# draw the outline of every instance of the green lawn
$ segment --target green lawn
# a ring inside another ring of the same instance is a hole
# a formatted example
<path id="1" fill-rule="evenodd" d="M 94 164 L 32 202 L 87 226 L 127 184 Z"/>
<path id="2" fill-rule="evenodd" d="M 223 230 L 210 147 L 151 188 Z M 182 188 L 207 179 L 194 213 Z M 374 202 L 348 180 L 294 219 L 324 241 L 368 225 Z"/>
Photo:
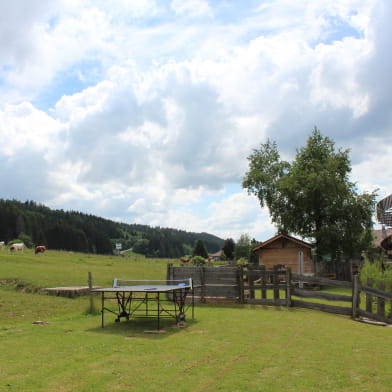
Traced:
<path id="1" fill-rule="evenodd" d="M 128 277 L 132 279 L 164 279 L 167 261 L 118 258 L 54 252 L 38 257 L 31 255 L 9 255 L 4 252 L 0 254 L 0 280 L 10 282 L 0 285 L 0 391 L 46 391 L 50 392 L 69 391 L 91 392 L 110 391 L 239 391 L 356 391 L 391 391 L 392 380 L 390 366 L 392 355 L 390 348 L 392 328 L 373 326 L 355 322 L 347 317 L 296 308 L 292 309 L 252 305 L 200 305 L 195 308 L 195 320 L 188 320 L 187 328 L 177 328 L 171 320 L 164 320 L 165 334 L 146 334 L 143 330 L 155 328 L 154 320 L 140 320 L 116 323 L 107 314 L 104 329 L 100 328 L 100 316 L 85 315 L 89 298 L 68 299 L 29 292 L 16 291 L 13 282 L 18 281 L 34 290 L 39 287 L 86 284 L 88 270 L 93 273 L 94 284 L 109 285 L 114 277 Z M 47 325 L 32 325 L 37 320 L 46 321 Z"/>

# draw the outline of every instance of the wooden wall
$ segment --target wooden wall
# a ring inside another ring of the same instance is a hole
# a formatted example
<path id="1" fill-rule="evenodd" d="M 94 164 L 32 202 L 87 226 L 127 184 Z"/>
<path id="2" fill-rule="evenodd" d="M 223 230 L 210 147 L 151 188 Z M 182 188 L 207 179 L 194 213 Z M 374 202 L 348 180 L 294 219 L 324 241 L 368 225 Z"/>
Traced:
<path id="1" fill-rule="evenodd" d="M 314 264 L 311 255 L 311 248 L 303 247 L 293 242 L 286 239 L 279 239 L 259 249 L 257 251 L 259 258 L 259 264 L 264 266 L 268 269 L 272 270 L 275 265 L 281 265 L 290 268 L 293 273 L 299 273 L 299 251 L 303 252 L 304 267 L 303 274 L 314 274 Z"/>
<path id="2" fill-rule="evenodd" d="M 167 273 L 167 280 L 179 280 L 192 278 L 194 286 L 198 287 L 195 291 L 195 298 L 204 302 L 207 300 L 213 301 L 226 300 L 232 301 L 234 300 L 242 302 L 243 290 L 242 286 L 243 282 L 242 276 L 243 272 L 241 266 L 228 266 L 217 268 L 213 267 L 201 266 L 191 267 L 193 266 L 179 267 L 175 267 L 171 264 L 168 264 Z"/>

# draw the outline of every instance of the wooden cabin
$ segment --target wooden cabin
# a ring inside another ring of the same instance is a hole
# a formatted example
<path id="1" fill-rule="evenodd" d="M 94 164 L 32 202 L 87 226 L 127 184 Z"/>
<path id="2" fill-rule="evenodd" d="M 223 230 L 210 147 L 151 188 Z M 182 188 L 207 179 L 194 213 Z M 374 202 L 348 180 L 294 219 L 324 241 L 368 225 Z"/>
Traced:
<path id="1" fill-rule="evenodd" d="M 279 234 L 257 245 L 257 246 L 252 249 L 258 254 L 259 264 L 265 266 L 267 270 L 272 270 L 275 265 L 281 265 L 286 267 L 290 267 L 293 273 L 308 275 L 315 275 L 314 263 L 311 256 L 311 244 L 285 234 Z"/>
<path id="2" fill-rule="evenodd" d="M 373 246 L 381 248 L 386 252 L 388 259 L 392 260 L 392 228 L 385 228 L 383 225 L 382 229 L 376 230 L 372 230 L 373 238 Z"/>

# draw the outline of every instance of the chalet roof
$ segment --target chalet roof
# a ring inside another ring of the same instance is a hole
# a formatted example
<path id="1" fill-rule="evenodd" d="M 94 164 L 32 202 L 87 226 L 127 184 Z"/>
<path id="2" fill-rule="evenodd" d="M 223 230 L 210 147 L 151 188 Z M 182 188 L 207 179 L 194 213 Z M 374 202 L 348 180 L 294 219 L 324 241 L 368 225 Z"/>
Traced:
<path id="1" fill-rule="evenodd" d="M 220 257 L 222 255 L 223 251 L 224 250 L 219 250 L 218 252 L 211 254 L 209 254 L 209 257 Z"/>
<path id="2" fill-rule="evenodd" d="M 386 250 L 390 253 L 392 252 L 392 228 L 387 228 L 387 230 L 384 226 L 382 229 L 376 230 L 372 230 L 372 232 L 374 240 L 374 245 L 382 248 Z"/>
<path id="3" fill-rule="evenodd" d="M 378 229 L 372 230 L 372 232 L 374 239 L 374 244 L 377 246 L 381 246 L 381 242 L 384 240 L 385 236 L 389 236 L 392 235 L 392 228 L 386 228 L 388 229 Z M 385 230 L 384 234 L 383 232 Z"/>
<path id="4" fill-rule="evenodd" d="M 253 252 L 254 251 L 258 250 L 275 241 L 282 238 L 295 243 L 300 246 L 308 248 L 312 248 L 312 245 L 309 243 L 296 238 L 285 234 L 279 234 L 275 236 L 263 242 L 262 242 L 253 248 Z"/>

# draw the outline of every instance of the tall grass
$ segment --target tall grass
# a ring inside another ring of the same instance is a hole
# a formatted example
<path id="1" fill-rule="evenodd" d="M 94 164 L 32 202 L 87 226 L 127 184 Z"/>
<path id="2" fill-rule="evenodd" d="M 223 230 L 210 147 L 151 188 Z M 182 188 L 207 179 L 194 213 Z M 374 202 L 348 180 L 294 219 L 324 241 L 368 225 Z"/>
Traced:
<path id="1" fill-rule="evenodd" d="M 381 281 L 385 282 L 386 288 L 388 290 L 392 288 L 392 267 L 390 264 L 386 264 L 384 258 L 380 257 L 372 261 L 365 259 L 364 263 L 360 271 L 360 278 L 361 284 L 366 286 L 368 278 L 373 279 L 373 283 L 377 288 Z"/>

